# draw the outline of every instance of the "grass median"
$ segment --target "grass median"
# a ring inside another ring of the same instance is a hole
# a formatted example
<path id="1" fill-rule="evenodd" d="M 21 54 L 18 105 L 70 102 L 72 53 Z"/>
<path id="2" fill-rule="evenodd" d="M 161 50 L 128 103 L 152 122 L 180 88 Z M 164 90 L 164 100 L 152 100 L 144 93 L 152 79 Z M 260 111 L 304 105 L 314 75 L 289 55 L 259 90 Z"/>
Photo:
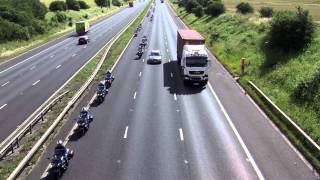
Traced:
<path id="1" fill-rule="evenodd" d="M 0 162 L 0 179 L 6 179 L 19 163 L 26 155 L 33 146 L 40 138 L 45 132 L 58 115 L 60 114 L 66 105 L 85 82 L 92 73 L 103 56 L 104 53 L 108 47 L 107 47 L 100 53 L 79 72 L 61 92 L 69 91 L 68 95 L 50 112 L 45 116 L 45 120 L 37 125 L 32 134 L 25 138 L 22 142 L 20 148 L 16 149 L 14 154 L 8 156 Z M 108 53 L 98 73 L 95 78 L 96 81 L 102 79 L 104 73 L 113 66 L 115 62 L 125 47 L 129 42 L 135 30 L 140 23 L 143 19 L 151 3 L 151 0 L 148 5 L 144 10 L 133 23 L 113 44 Z M 28 173 L 37 162 L 43 153 L 47 149 L 41 148 L 33 157 L 33 158 L 25 169 L 21 176 L 27 176 Z M 66 115 L 59 125 L 51 135 L 46 142 L 44 146 L 46 147 L 51 141 L 59 131 L 62 126 L 68 119 L 70 115 Z M 78 102 L 82 100 L 79 98 Z M 95 83 L 92 82 L 91 85 Z"/>

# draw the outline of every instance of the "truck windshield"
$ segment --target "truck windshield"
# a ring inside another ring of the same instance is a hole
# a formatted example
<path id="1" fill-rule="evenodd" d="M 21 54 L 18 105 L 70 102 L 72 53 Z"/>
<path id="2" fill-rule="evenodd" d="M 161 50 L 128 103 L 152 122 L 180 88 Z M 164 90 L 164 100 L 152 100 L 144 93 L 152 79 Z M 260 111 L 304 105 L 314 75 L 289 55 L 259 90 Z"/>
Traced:
<path id="1" fill-rule="evenodd" d="M 207 58 L 205 57 L 187 57 L 186 60 L 186 66 L 189 67 L 206 67 L 207 65 Z"/>

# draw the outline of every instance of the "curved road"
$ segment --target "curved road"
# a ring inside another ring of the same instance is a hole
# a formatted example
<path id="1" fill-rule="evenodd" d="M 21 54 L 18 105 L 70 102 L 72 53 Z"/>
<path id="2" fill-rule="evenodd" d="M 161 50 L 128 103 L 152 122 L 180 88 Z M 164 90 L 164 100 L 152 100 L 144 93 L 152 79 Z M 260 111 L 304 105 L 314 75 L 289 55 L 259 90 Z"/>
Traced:
<path id="1" fill-rule="evenodd" d="M 91 108 L 94 118 L 89 130 L 85 135 L 81 137 L 71 130 L 74 125 L 74 121 L 69 120 L 63 128 L 57 138 L 69 140 L 67 146 L 75 151 L 75 155 L 62 179 L 107 179 L 114 180 L 118 179 L 131 180 L 142 179 L 149 180 L 157 179 L 161 180 L 192 179 L 196 180 L 227 179 L 245 179 L 302 180 L 317 179 L 316 175 L 310 170 L 308 163 L 304 162 L 271 123 L 239 88 L 221 65 L 211 55 L 212 65 L 210 76 L 210 85 L 203 89 L 189 87 L 185 87 L 178 73 L 176 61 L 176 34 L 177 28 L 184 28 L 183 24 L 174 16 L 166 4 L 157 2 L 154 21 L 150 22 L 148 17 L 143 23 L 143 29 L 139 36 L 132 41 L 119 62 L 114 71 L 116 78 L 103 104 Z M 146 54 L 140 60 L 134 59 L 138 44 L 141 40 L 142 35 L 146 35 L 150 38 L 148 50 L 158 49 L 162 52 L 163 60 L 162 65 L 150 65 L 146 63 Z M 54 147 L 54 141 L 48 148 L 43 157 L 33 170 L 27 179 L 51 179 L 51 175 L 45 172 L 48 162 L 45 158 L 50 156 Z M 84 105 L 92 95 L 92 91 L 80 104 Z M 78 116 L 80 105 L 72 115 L 72 119 Z"/>

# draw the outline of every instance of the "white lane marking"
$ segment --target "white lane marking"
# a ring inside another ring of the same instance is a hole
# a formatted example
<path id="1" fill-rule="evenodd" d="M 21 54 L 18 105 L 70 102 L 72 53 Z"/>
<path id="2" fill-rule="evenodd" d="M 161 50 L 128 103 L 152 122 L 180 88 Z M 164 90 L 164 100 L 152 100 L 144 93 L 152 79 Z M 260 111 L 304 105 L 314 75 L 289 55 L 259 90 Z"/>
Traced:
<path id="1" fill-rule="evenodd" d="M 87 46 L 86 44 L 83 48 L 85 48 L 83 49 L 87 48 Z"/>
<path id="2" fill-rule="evenodd" d="M 208 86 L 214 96 L 217 101 L 217 102 L 221 109 L 228 122 L 230 126 L 237 138 L 244 151 L 252 165 L 257 175 L 260 180 L 265 180 L 265 179 L 252 156 L 250 152 L 244 142 L 236 128 L 231 119 L 227 113 L 220 100 L 212 87 L 210 83 L 208 83 Z"/>
<path id="3" fill-rule="evenodd" d="M 57 69 L 61 67 L 61 65 L 59 65 L 55 68 Z"/>
<path id="4" fill-rule="evenodd" d="M 173 73 L 171 71 L 170 75 L 172 79 L 173 77 Z"/>
<path id="5" fill-rule="evenodd" d="M 1 106 L 0 109 L 0 110 L 4 108 L 4 107 L 8 105 L 6 104 L 5 104 Z"/>
<path id="6" fill-rule="evenodd" d="M 183 141 L 184 141 L 184 137 L 182 128 L 179 128 L 180 140 Z"/>
<path id="7" fill-rule="evenodd" d="M 19 65 L 29 60 L 38 55 L 43 53 L 44 52 L 45 52 L 50 49 L 60 44 L 69 39 L 70 38 L 68 38 L 64 40 L 59 43 L 56 44 L 38 53 L 20 62 L 0 72 L 0 74 L 1 74 Z"/>
<path id="8" fill-rule="evenodd" d="M 53 58 L 54 56 L 55 55 L 51 55 L 50 58 Z"/>
<path id="9" fill-rule="evenodd" d="M 168 60 L 169 64 L 171 61 L 169 58 Z"/>
<path id="10" fill-rule="evenodd" d="M 183 161 L 185 162 L 183 163 L 188 164 L 188 161 L 186 160 Z"/>
<path id="11" fill-rule="evenodd" d="M 175 92 L 174 95 L 174 100 L 177 101 L 177 97 Z"/>
<path id="12" fill-rule="evenodd" d="M 73 55 L 72 53 L 72 57 L 75 57 L 76 56 L 75 52 Z"/>
<path id="13" fill-rule="evenodd" d="M 10 81 L 7 81 L 7 82 L 1 85 L 1 87 L 3 87 L 10 83 Z"/>
<path id="14" fill-rule="evenodd" d="M 142 73 L 141 71 L 139 74 L 139 77 L 141 77 Z"/>
<path id="15" fill-rule="evenodd" d="M 145 60 L 146 59 L 141 60 L 144 62 Z"/>
<path id="16" fill-rule="evenodd" d="M 127 138 L 128 128 L 130 127 L 126 126 L 125 132 L 123 138 L 126 139 Z"/>
<path id="17" fill-rule="evenodd" d="M 41 81 L 39 80 L 38 80 L 31 85 L 34 86 Z"/>
<path id="18" fill-rule="evenodd" d="M 169 49 L 167 49 L 167 52 L 169 52 Z"/>
<path id="19" fill-rule="evenodd" d="M 133 98 L 136 99 L 137 92 L 135 92 Z"/>
<path id="20" fill-rule="evenodd" d="M 31 70 L 35 69 L 35 66 L 33 66 L 29 69 Z"/>

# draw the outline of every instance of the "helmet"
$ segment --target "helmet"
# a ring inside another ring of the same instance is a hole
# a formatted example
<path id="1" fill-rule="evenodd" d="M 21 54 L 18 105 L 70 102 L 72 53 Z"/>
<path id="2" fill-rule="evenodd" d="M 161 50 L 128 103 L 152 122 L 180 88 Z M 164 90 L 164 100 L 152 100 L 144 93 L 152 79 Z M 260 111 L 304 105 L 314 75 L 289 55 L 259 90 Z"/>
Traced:
<path id="1" fill-rule="evenodd" d="M 63 141 L 62 140 L 58 140 L 57 142 L 57 146 L 58 145 L 62 146 L 63 145 Z"/>
<path id="2" fill-rule="evenodd" d="M 111 74 L 111 71 L 109 70 L 108 69 L 107 74 Z"/>

